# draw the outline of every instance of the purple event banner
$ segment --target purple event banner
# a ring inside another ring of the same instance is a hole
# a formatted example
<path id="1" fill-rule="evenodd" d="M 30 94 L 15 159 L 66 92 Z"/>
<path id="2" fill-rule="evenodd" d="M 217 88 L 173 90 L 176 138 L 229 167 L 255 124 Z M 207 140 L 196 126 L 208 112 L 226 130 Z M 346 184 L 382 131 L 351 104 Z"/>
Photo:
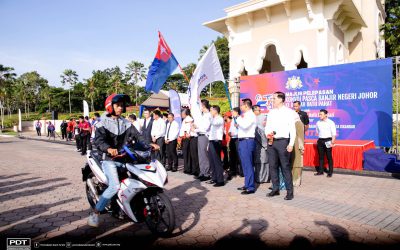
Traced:
<path id="1" fill-rule="evenodd" d="M 307 112 L 310 118 L 310 128 L 305 137 L 311 139 L 317 138 L 315 127 L 320 109 L 328 109 L 329 117 L 336 123 L 338 140 L 374 140 L 376 146 L 392 146 L 392 58 L 378 60 L 323 67 L 277 72 L 241 77 L 240 88 L 240 98 L 250 98 L 253 102 L 261 106 L 262 112 L 267 113 L 272 107 L 272 94 L 277 91 L 286 92 L 286 106 L 292 107 L 294 101 L 300 101 L 303 111 Z"/>

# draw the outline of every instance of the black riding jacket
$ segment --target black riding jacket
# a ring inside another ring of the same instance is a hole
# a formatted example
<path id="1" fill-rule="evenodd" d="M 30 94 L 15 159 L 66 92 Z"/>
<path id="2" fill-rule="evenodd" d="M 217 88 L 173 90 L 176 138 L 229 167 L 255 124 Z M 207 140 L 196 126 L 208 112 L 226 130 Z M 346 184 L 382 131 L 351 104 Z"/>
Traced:
<path id="1" fill-rule="evenodd" d="M 129 141 L 133 140 L 133 143 L 144 142 L 143 136 L 139 133 L 137 129 L 126 119 L 121 117 L 114 119 L 106 113 L 102 115 L 100 122 L 96 123 L 96 129 L 94 143 L 97 149 L 104 153 L 105 153 L 105 160 L 110 160 L 107 150 L 110 148 L 117 149 L 119 152 L 125 144 Z M 150 148 L 150 145 L 141 145 L 145 148 Z"/>

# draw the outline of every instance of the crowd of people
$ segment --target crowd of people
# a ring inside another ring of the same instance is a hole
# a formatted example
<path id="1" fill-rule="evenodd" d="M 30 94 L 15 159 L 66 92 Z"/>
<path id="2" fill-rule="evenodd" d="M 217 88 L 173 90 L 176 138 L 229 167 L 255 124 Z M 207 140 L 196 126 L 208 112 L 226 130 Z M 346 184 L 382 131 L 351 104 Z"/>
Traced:
<path id="1" fill-rule="evenodd" d="M 262 114 L 260 106 L 252 104 L 251 99 L 243 99 L 240 105 L 222 115 L 219 105 L 210 106 L 208 99 L 201 100 L 201 116 L 196 118 L 192 117 L 190 108 L 183 109 L 181 114 L 182 120 L 181 127 L 176 120 L 173 113 L 163 113 L 157 109 L 152 111 L 145 109 L 143 113 L 143 119 L 138 119 L 135 114 L 128 115 L 127 119 L 141 135 L 145 143 L 158 145 L 159 149 L 153 152 L 152 158 L 157 160 L 165 166 L 166 170 L 174 172 L 178 170 L 178 148 L 183 154 L 183 172 L 216 187 L 224 186 L 226 182 L 237 176 L 244 177 L 244 185 L 238 188 L 244 196 L 256 192 L 256 185 L 272 182 L 271 191 L 266 196 L 272 197 L 280 194 L 280 190 L 287 189 L 286 201 L 294 198 L 293 186 L 301 186 L 304 146 L 304 136 L 309 127 L 309 119 L 307 113 L 301 110 L 301 102 L 296 100 L 293 104 L 293 110 L 285 106 L 285 93 L 277 92 L 272 96 L 273 106 L 266 114 Z M 75 138 L 77 150 L 84 156 L 88 150 L 92 150 L 92 143 L 95 136 L 96 125 L 101 119 L 99 113 L 95 113 L 93 118 L 80 116 L 78 120 L 63 121 L 60 126 L 62 134 L 62 139 L 69 141 Z M 316 129 L 319 136 L 318 147 L 320 164 L 315 175 L 322 175 L 327 171 L 327 177 L 331 177 L 333 173 L 332 147 L 335 143 L 336 131 L 334 122 L 328 118 L 328 111 L 320 110 L 320 119 L 316 124 Z M 324 169 L 324 159 L 326 155 L 328 160 L 329 170 Z M 37 120 L 36 127 L 39 136 L 42 124 Z M 49 122 L 48 129 L 55 131 L 54 125 Z"/>
<path id="2" fill-rule="evenodd" d="M 181 127 L 176 120 L 173 113 L 163 113 L 157 109 L 152 111 L 145 109 L 143 113 L 143 119 L 139 119 L 133 114 L 124 119 L 121 114 L 125 112 L 129 96 L 112 94 L 105 101 L 106 113 L 94 127 L 97 131 L 93 142 L 99 150 L 108 156 L 116 156 L 121 145 L 127 141 L 126 137 L 133 136 L 143 144 L 153 148 L 152 159 L 156 159 L 164 166 L 166 170 L 176 172 L 178 168 L 178 160 L 177 151 L 179 147 L 182 151 L 183 157 L 183 172 L 202 182 L 218 187 L 222 187 L 235 176 L 244 177 L 244 185 L 237 188 L 244 196 L 255 193 L 257 184 L 272 182 L 271 190 L 266 197 L 272 197 L 280 194 L 280 190 L 287 189 L 285 200 L 292 200 L 294 196 L 294 186 L 300 186 L 303 161 L 302 156 L 304 152 L 304 135 L 309 126 L 308 114 L 302 111 L 300 101 L 294 102 L 294 110 L 285 106 L 285 93 L 277 92 L 273 94 L 273 108 L 267 111 L 267 115 L 262 114 L 260 106 L 252 104 L 251 99 L 242 99 L 240 107 L 236 107 L 222 115 L 219 105 L 210 106 L 209 100 L 201 100 L 200 113 L 196 108 L 196 115 L 191 116 L 191 109 L 183 109 L 181 113 Z M 316 175 L 324 175 L 324 154 L 328 155 L 329 168 L 328 177 L 332 177 L 332 147 L 335 142 L 336 131 L 334 123 L 327 116 L 327 110 L 320 110 L 320 120 L 315 124 L 320 137 L 318 142 L 321 164 Z M 99 226 L 99 215 L 111 198 L 117 191 L 117 169 L 121 163 L 108 159 L 103 162 L 102 167 L 107 177 L 114 183 L 105 190 L 88 220 L 88 226 Z M 91 130 L 82 116 L 79 126 L 80 131 Z M 85 147 L 85 135 L 79 137 L 83 142 L 81 147 Z"/>
<path id="3" fill-rule="evenodd" d="M 63 119 L 60 125 L 61 136 L 57 135 L 63 140 L 70 141 L 75 140 L 76 146 L 76 150 L 82 154 L 80 155 L 86 155 L 87 150 L 92 150 L 93 139 L 95 135 L 96 124 L 100 121 L 100 114 L 96 112 L 92 118 L 81 116 L 77 119 L 71 118 L 68 122 Z M 55 138 L 56 134 L 55 129 L 55 125 L 51 121 L 47 121 L 47 137 L 51 138 L 51 137 Z M 36 120 L 35 125 L 36 131 L 38 136 L 41 136 L 42 124 L 41 120 Z"/>
<path id="4" fill-rule="evenodd" d="M 143 112 L 144 118 L 139 120 L 134 116 L 130 117 L 131 122 L 143 136 L 146 143 L 155 143 L 161 149 L 155 153 L 154 157 L 164 165 L 167 171 L 178 171 L 177 144 L 182 151 L 183 157 L 183 172 L 216 187 L 224 186 L 226 182 L 236 176 L 244 177 L 244 185 L 238 188 L 243 195 L 255 193 L 257 184 L 272 182 L 271 192 L 266 195 L 270 197 L 278 195 L 281 189 L 287 189 L 287 194 L 285 199 L 290 200 L 294 197 L 293 186 L 300 186 L 303 163 L 304 143 L 304 136 L 309 127 L 309 119 L 307 113 L 301 110 L 301 104 L 298 100 L 293 103 L 294 110 L 288 108 L 284 105 L 285 99 L 285 94 L 281 92 L 274 93 L 273 102 L 274 108 L 270 110 L 267 115 L 261 113 L 261 108 L 257 105 L 252 105 L 251 99 L 243 99 L 241 105 L 222 115 L 220 107 L 216 105 L 210 106 L 208 100 L 201 100 L 201 117 L 196 118 L 192 117 L 190 109 L 183 109 L 181 114 L 182 124 L 180 128 L 172 113 L 162 113 L 157 109 L 151 113 L 148 109 Z M 320 121 L 315 125 L 320 136 L 318 142 L 318 149 L 320 156 L 320 166 L 316 175 L 324 175 L 324 155 L 327 155 L 329 166 L 328 177 L 332 176 L 333 167 L 332 158 L 332 146 L 335 142 L 336 131 L 333 121 L 328 118 L 326 109 L 320 111 Z"/>

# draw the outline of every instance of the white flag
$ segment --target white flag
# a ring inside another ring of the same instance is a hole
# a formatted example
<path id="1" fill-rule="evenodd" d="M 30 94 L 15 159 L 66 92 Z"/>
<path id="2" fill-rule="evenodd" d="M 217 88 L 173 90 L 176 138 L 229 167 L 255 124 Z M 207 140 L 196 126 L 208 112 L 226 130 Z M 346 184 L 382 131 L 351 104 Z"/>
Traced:
<path id="1" fill-rule="evenodd" d="M 199 99 L 201 91 L 208 85 L 213 82 L 218 81 L 225 81 L 222 70 L 217 54 L 216 49 L 213 43 L 208 49 L 199 62 L 196 68 L 190 81 L 188 92 L 189 97 L 189 101 L 193 117 L 198 116 L 200 111 Z"/>
<path id="2" fill-rule="evenodd" d="M 84 117 L 89 116 L 89 108 L 88 104 L 84 99 L 83 101 L 83 111 L 84 109 L 83 115 L 86 116 Z"/>

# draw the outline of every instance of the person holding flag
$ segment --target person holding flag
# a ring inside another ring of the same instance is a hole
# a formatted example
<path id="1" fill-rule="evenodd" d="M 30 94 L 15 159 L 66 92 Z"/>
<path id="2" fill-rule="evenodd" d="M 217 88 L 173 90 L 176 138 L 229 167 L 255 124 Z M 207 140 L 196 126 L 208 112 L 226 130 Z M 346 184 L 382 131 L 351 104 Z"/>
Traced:
<path id="1" fill-rule="evenodd" d="M 207 136 L 211 125 L 211 116 L 209 112 L 210 103 L 206 100 L 201 100 L 201 109 L 200 106 L 200 93 L 209 84 L 216 81 L 225 81 L 220 63 L 218 58 L 216 49 L 214 44 L 211 45 L 199 62 L 190 81 L 188 90 L 189 102 L 194 122 L 195 127 L 200 128 L 195 132 L 198 132 L 198 144 L 200 172 L 200 180 L 207 180 L 210 178 L 208 173 L 209 165 L 207 150 L 208 138 Z"/>

